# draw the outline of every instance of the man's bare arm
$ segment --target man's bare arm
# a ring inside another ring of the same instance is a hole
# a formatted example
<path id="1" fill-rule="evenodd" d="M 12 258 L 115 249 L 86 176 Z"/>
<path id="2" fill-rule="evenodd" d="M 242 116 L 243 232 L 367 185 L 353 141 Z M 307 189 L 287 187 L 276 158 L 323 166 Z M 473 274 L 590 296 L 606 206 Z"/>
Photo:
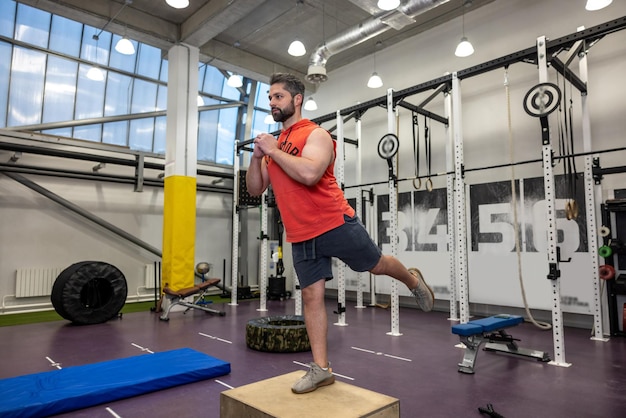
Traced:
<path id="1" fill-rule="evenodd" d="M 267 169 L 265 165 L 264 157 L 255 156 L 253 153 L 246 175 L 246 185 L 248 192 L 251 196 L 259 196 L 266 190 L 269 184 L 269 178 L 267 173 Z"/>
<path id="2" fill-rule="evenodd" d="M 267 154 L 293 179 L 305 185 L 310 186 L 315 184 L 319 181 L 326 169 L 332 162 L 334 158 L 334 150 L 333 141 L 327 131 L 321 128 L 317 128 L 310 134 L 299 158 L 282 151 L 276 147 L 268 149 Z"/>

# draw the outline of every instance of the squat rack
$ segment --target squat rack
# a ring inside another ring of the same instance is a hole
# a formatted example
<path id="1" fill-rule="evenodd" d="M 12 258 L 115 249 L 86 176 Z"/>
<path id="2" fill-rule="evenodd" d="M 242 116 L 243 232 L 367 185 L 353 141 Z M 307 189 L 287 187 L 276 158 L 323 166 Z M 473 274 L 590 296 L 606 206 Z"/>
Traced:
<path id="1" fill-rule="evenodd" d="M 604 36 L 626 28 L 626 16 L 552 40 L 541 38 L 535 46 L 450 74 L 398 91 L 389 90 L 386 95 L 311 120 L 321 125 L 336 118 L 339 124 L 343 117 L 360 117 L 367 110 L 373 107 L 387 107 L 389 132 L 396 131 L 392 122 L 394 109 L 399 106 L 413 111 L 445 124 L 450 139 L 448 116 L 451 113 L 454 155 L 454 172 L 448 159 L 448 215 L 454 206 L 456 215 L 454 221 L 454 240 L 449 237 L 450 251 L 454 252 L 455 266 L 451 270 L 451 284 L 457 278 L 461 322 L 467 322 L 469 318 L 467 294 L 467 234 L 464 214 L 465 210 L 465 193 L 460 102 L 460 80 L 475 76 L 519 62 L 531 63 L 540 67 L 540 80 L 547 80 L 547 67 L 550 63 L 555 70 L 567 76 L 568 80 L 581 92 L 583 103 L 583 131 L 585 151 L 591 152 L 589 116 L 586 103 L 587 85 L 586 51 Z M 553 322 L 556 364 L 565 366 L 564 349 L 561 339 L 562 326 L 559 289 L 555 215 L 552 205 L 549 214 L 549 236 L 548 258 L 551 274 L 554 301 Z M 598 191 L 593 188 L 592 155 L 587 154 L 585 164 L 585 192 L 587 208 L 587 227 L 589 243 L 589 252 L 592 256 L 592 267 L 597 277 L 598 262 L 594 245 L 597 249 L 595 216 L 596 208 L 594 201 Z M 407 102 L 406 97 L 434 89 L 445 90 L 451 88 L 452 95 L 451 104 L 445 99 L 446 117 L 439 116 Z M 546 200 L 554 201 L 551 146 L 549 142 L 542 147 Z M 596 299 L 594 316 L 595 336 L 602 336 L 599 287 L 597 282 L 594 290 Z M 576 55 L 579 55 L 580 79 L 568 69 L 568 65 Z M 237 189 L 233 194 L 233 234 L 238 223 L 237 212 Z M 252 140 L 236 143 L 234 161 L 237 162 L 240 154 Z M 456 319 L 456 302 L 453 298 L 457 293 L 451 292 L 451 319 Z M 392 223 L 397 225 L 397 207 L 391 208 L 391 197 L 395 193 L 390 193 L 390 211 L 392 215 Z M 392 335 L 400 335 L 397 324 L 392 311 Z M 558 53 L 565 50 L 570 51 L 564 63 L 557 58 Z M 392 285 L 392 304 L 397 299 Z M 233 254 L 236 254 L 235 236 L 233 238 Z M 453 204 L 450 204 L 450 185 L 453 190 L 452 196 Z M 235 174 L 238 175 L 239 166 L 235 163 Z M 339 158 L 337 164 L 344 164 Z"/>

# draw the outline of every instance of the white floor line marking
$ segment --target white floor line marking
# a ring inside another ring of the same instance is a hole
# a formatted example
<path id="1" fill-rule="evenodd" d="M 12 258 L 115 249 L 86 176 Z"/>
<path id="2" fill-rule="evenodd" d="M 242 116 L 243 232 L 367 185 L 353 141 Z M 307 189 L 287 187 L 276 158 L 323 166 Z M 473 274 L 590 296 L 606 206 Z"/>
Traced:
<path id="1" fill-rule="evenodd" d="M 149 353 L 154 353 L 154 352 L 137 344 L 133 343 L 130 344 L 137 348 L 138 348 L 143 351 L 145 351 Z"/>
<path id="2" fill-rule="evenodd" d="M 106 408 L 106 409 L 110 414 L 116 418 L 121 418 L 121 416 L 116 413 L 109 407 Z"/>
<path id="3" fill-rule="evenodd" d="M 367 352 L 373 354 L 377 353 L 375 352 L 374 351 L 365 349 L 352 346 L 351 348 L 359 351 Z"/>
<path id="4" fill-rule="evenodd" d="M 46 359 L 50 362 L 52 367 L 57 367 L 57 369 L 61 369 L 61 363 L 54 362 L 51 358 L 46 356 Z"/>
<path id="5" fill-rule="evenodd" d="M 383 356 L 399 360 L 410 362 L 412 362 L 412 360 L 410 359 L 392 355 L 380 352 L 376 352 L 371 350 L 361 348 L 352 346 L 351 348 L 355 350 L 377 355 L 379 356 Z"/>
<path id="6" fill-rule="evenodd" d="M 384 356 L 400 360 L 410 362 L 412 362 L 412 360 L 410 359 L 397 356 L 390 355 L 388 354 L 384 354 Z"/>
<path id="7" fill-rule="evenodd" d="M 227 340 L 223 339 L 213 336 L 199 332 L 199 336 L 200 335 L 213 339 L 220 341 L 225 343 L 232 344 L 232 342 Z"/>
<path id="8" fill-rule="evenodd" d="M 217 383 L 222 385 L 230 389 L 233 389 L 234 387 L 227 384 L 219 380 L 215 380 L 216 383 L 217 381 Z"/>
<path id="9" fill-rule="evenodd" d="M 333 371 L 332 373 L 333 375 L 341 377 L 348 380 L 354 381 L 355 379 L 351 377 L 345 375 L 339 374 Z M 296 361 L 293 361 L 294 364 L 300 365 L 308 368 L 310 366 L 307 364 Z"/>

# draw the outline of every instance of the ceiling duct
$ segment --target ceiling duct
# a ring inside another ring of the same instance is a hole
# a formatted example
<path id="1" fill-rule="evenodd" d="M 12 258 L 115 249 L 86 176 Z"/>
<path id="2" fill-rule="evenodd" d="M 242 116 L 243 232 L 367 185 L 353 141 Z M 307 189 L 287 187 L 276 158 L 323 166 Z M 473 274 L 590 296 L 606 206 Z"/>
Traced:
<path id="1" fill-rule="evenodd" d="M 356 26 L 339 33 L 316 47 L 315 51 L 311 54 L 306 79 L 313 83 L 319 83 L 327 80 L 326 63 L 331 56 L 346 50 L 386 31 L 391 28 L 398 30 L 405 26 L 414 22 L 414 17 L 449 1 L 450 0 L 409 0 L 394 10 L 381 13 L 367 19 Z"/>

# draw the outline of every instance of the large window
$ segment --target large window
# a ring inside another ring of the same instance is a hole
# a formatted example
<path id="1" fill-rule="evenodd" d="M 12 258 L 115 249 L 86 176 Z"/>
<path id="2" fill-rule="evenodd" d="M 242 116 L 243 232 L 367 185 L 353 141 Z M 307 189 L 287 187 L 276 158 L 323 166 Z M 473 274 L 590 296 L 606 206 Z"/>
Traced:
<path id="1" fill-rule="evenodd" d="M 160 50 L 149 45 L 134 41 L 136 54 L 124 55 L 117 52 L 114 47 L 120 36 L 10 0 L 0 0 L 0 127 L 18 127 L 50 134 L 129 147 L 131 149 L 164 155 L 166 145 L 167 61 L 162 59 Z M 207 64 L 200 64 L 199 69 L 199 105 L 198 160 L 233 165 L 235 140 L 238 132 L 245 132 L 240 124 L 245 123 L 245 97 L 249 91 L 232 88 L 225 83 L 225 73 Z M 268 86 L 262 83 L 248 84 L 243 86 L 257 85 L 255 109 L 251 123 L 253 136 L 259 132 L 276 130 L 278 125 L 265 123 L 269 105 L 267 99 Z M 101 81 L 92 79 L 89 71 L 98 68 L 102 77 Z"/>

